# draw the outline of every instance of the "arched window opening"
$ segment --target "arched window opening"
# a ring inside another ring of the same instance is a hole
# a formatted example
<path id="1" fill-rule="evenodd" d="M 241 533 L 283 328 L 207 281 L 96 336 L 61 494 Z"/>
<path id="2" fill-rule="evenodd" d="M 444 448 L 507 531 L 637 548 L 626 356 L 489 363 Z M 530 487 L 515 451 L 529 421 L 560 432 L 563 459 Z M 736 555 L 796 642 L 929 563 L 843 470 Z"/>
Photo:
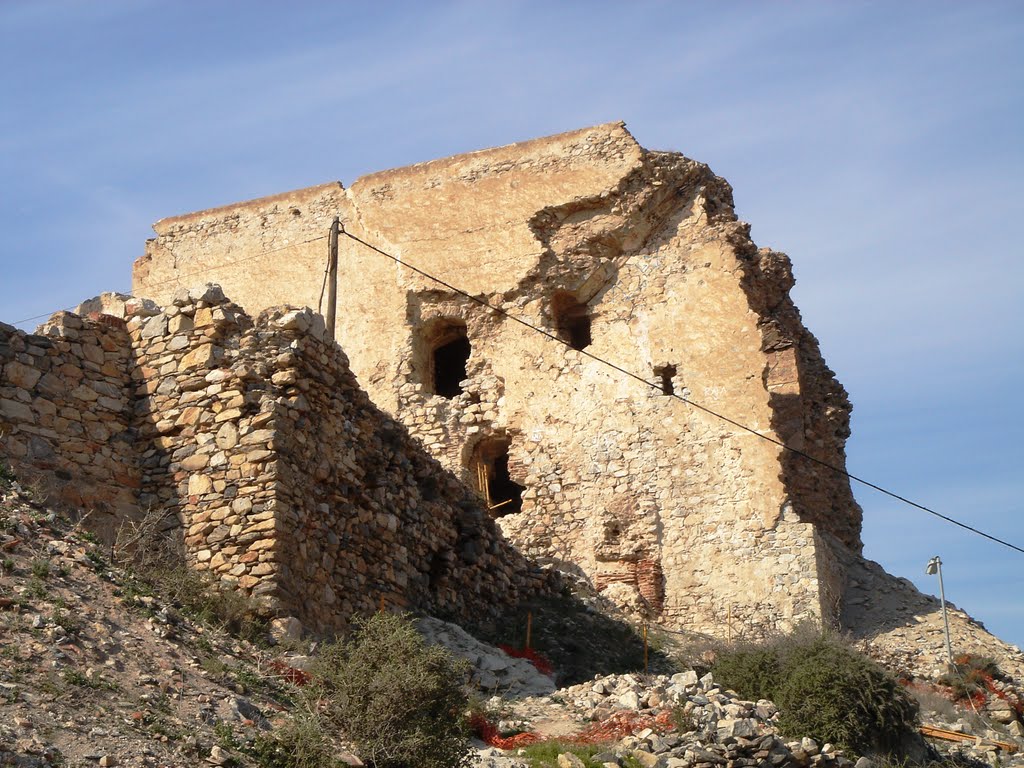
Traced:
<path id="1" fill-rule="evenodd" d="M 470 354 L 471 348 L 468 338 L 462 337 L 447 343 L 435 349 L 434 354 L 435 389 L 436 394 L 446 398 L 453 398 L 462 393 L 461 383 L 467 376 L 466 364 Z"/>
<path id="2" fill-rule="evenodd" d="M 510 475 L 509 466 L 509 455 L 510 441 L 506 439 L 495 439 L 482 442 L 473 453 L 472 466 L 475 473 L 477 487 L 489 510 L 496 517 L 519 513 L 522 509 L 522 495 L 525 487 L 515 482 Z"/>
<path id="3" fill-rule="evenodd" d="M 583 350 L 592 343 L 591 326 L 591 318 L 588 306 L 578 301 L 570 293 L 562 292 L 554 296 L 551 303 L 557 336 L 574 349 Z"/>
<path id="4" fill-rule="evenodd" d="M 660 380 L 662 394 L 670 396 L 675 394 L 674 385 L 674 378 L 677 372 L 676 366 L 670 365 L 654 366 L 654 373 Z"/>
<path id="5" fill-rule="evenodd" d="M 450 399 L 462 394 L 461 382 L 467 378 L 467 364 L 471 351 L 471 345 L 468 338 L 465 324 L 460 321 L 445 321 L 438 325 L 430 336 L 431 347 L 430 374 L 427 388 L 435 394 Z"/>

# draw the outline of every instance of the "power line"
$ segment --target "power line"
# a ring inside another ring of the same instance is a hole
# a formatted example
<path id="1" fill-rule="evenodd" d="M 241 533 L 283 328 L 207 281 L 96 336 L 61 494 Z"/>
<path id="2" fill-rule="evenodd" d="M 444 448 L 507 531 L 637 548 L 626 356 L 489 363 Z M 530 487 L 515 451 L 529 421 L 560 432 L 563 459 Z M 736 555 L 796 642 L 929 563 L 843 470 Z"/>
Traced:
<path id="1" fill-rule="evenodd" d="M 328 235 L 321 235 L 297 243 L 293 243 L 262 251 L 256 254 L 231 262 L 181 275 L 162 281 L 147 284 L 145 288 L 149 289 L 173 283 L 179 283 L 184 279 L 235 266 L 261 257 L 268 254 L 300 246 L 320 240 L 327 239 Z M 15 321 L 11 324 L 18 325 L 51 316 L 57 312 L 66 311 L 71 312 L 73 308 L 65 308 Z M 131 290 L 121 294 L 135 298 Z"/>
<path id="2" fill-rule="evenodd" d="M 987 533 L 914 501 L 791 446 L 781 441 L 743 424 L 708 407 L 675 393 L 667 395 L 794 454 L 903 503 L 1018 552 L 1024 555 L 1024 548 Z M 400 265 L 504 317 L 569 348 L 575 349 L 572 345 L 557 336 L 522 319 L 429 273 L 390 254 L 350 233 L 342 227 L 340 233 Z M 652 382 L 633 372 L 585 350 L 575 350 L 580 354 L 664 394 L 661 383 Z"/>

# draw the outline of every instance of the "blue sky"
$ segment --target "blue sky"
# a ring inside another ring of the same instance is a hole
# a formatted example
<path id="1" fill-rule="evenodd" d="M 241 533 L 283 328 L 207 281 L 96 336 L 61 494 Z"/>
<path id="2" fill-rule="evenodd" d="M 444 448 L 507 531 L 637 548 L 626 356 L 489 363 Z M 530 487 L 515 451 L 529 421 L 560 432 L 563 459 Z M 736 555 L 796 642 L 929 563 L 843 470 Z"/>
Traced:
<path id="1" fill-rule="evenodd" d="M 131 263 L 161 217 L 333 180 L 348 182 L 367 172 L 619 119 L 650 149 L 675 149 L 707 163 L 733 184 L 739 216 L 750 222 L 755 241 L 790 253 L 798 281 L 793 295 L 855 406 L 849 470 L 1024 547 L 1024 400 L 1024 264 L 1017 226 L 1024 218 L 1024 7 L 1016 2 L 492 2 L 405 3 L 0 0 L 0 320 L 11 322 L 70 305 L 105 290 L 128 290 Z M 865 554 L 931 592 L 938 587 L 923 567 L 933 553 L 944 559 L 947 596 L 1005 639 L 1024 645 L 1024 557 L 863 488 L 854 489 L 865 511 Z"/>

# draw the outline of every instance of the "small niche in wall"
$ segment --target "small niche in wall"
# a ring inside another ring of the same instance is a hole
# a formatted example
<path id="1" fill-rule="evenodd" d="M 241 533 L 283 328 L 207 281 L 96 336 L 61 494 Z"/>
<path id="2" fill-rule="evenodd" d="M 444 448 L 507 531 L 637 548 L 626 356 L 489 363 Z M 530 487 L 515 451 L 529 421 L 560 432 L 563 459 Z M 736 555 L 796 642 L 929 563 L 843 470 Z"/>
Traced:
<path id="1" fill-rule="evenodd" d="M 474 451 L 471 460 L 471 468 L 475 474 L 477 489 L 485 500 L 492 515 L 499 517 L 520 512 L 522 508 L 522 495 L 525 487 L 515 482 L 510 475 L 509 466 L 509 456 L 510 440 L 506 438 L 495 438 L 481 442 Z"/>
<path id="2" fill-rule="evenodd" d="M 677 373 L 676 366 L 671 365 L 654 366 L 654 372 L 660 384 L 662 395 L 671 396 L 675 394 L 674 379 Z"/>
<path id="3" fill-rule="evenodd" d="M 592 341 L 591 326 L 591 317 L 588 305 L 579 302 L 572 294 L 563 291 L 555 294 L 551 301 L 551 308 L 557 336 L 575 350 L 582 350 L 591 345 Z"/>
<path id="4" fill-rule="evenodd" d="M 467 363 L 471 353 L 471 347 L 465 323 L 455 319 L 445 319 L 432 324 L 426 339 L 431 350 L 426 388 L 432 393 L 450 399 L 462 394 L 461 382 L 467 378 Z"/>

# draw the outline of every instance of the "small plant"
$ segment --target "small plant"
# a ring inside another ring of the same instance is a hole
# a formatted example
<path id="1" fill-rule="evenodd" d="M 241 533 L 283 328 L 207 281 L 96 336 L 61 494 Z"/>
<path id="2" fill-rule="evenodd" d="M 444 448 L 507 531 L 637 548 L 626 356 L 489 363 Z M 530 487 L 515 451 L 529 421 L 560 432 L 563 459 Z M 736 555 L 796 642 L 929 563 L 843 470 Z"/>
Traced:
<path id="1" fill-rule="evenodd" d="M 44 558 L 35 558 L 31 564 L 31 573 L 33 577 L 41 580 L 45 580 L 50 576 L 51 568 L 51 564 L 49 560 Z"/>
<path id="2" fill-rule="evenodd" d="M 117 685 L 100 677 L 90 677 L 74 669 L 69 668 L 64 670 L 62 676 L 65 683 L 75 686 L 89 688 L 95 690 L 117 690 Z"/>
<path id="3" fill-rule="evenodd" d="M 983 704 L 985 700 L 992 681 L 1000 675 L 1000 671 L 994 660 L 988 657 L 963 654 L 955 659 L 951 671 L 939 678 L 938 683 L 951 689 L 953 701 L 964 701 L 968 699 L 974 699 L 976 704 Z"/>
<path id="4" fill-rule="evenodd" d="M 258 734 L 251 747 L 241 749 L 254 759 L 261 768 L 344 768 L 344 764 L 338 758 L 336 749 L 324 732 L 319 714 L 316 710 L 308 708 L 297 712 L 281 726 L 275 729 L 272 735 Z"/>
<path id="5" fill-rule="evenodd" d="M 713 669 L 714 678 L 751 700 L 770 699 L 778 690 L 782 681 L 783 671 L 782 654 L 777 646 L 753 645 L 740 645 L 728 651 L 717 654 Z"/>
<path id="6" fill-rule="evenodd" d="M 49 595 L 48 590 L 45 582 L 37 576 L 32 576 L 27 585 L 27 596 L 34 600 L 43 600 Z"/>
<path id="7" fill-rule="evenodd" d="M 671 721 L 673 729 L 680 734 L 690 733 L 698 730 L 699 726 L 694 717 L 692 711 L 687 711 L 683 706 L 677 705 L 672 708 L 671 713 Z"/>
<path id="8" fill-rule="evenodd" d="M 0 489 L 7 490 L 11 488 L 16 480 L 16 477 L 11 467 L 5 462 L 0 461 Z"/>
<path id="9" fill-rule="evenodd" d="M 251 599 L 229 588 L 221 587 L 183 563 L 158 570 L 153 577 L 154 590 L 178 605 L 183 613 L 201 624 L 218 627 L 239 638 L 257 643 L 266 643 L 267 623 L 259 614 Z"/>
<path id="10" fill-rule="evenodd" d="M 57 626 L 61 627 L 67 635 L 72 636 L 77 634 L 81 631 L 82 627 L 81 623 L 72 615 L 64 611 L 62 606 L 58 606 L 54 612 L 51 621 Z"/>
<path id="11" fill-rule="evenodd" d="M 84 541 L 95 545 L 99 544 L 99 540 L 97 536 L 92 532 L 87 530 L 83 530 L 79 532 L 79 537 Z"/>
<path id="12" fill-rule="evenodd" d="M 0 563 L 0 571 L 7 573 L 13 573 L 14 569 L 14 562 L 10 557 L 5 557 Z"/>
<path id="13" fill-rule="evenodd" d="M 563 754 L 572 754 L 579 758 L 587 768 L 602 768 L 603 764 L 590 759 L 608 748 L 596 745 L 579 745 L 556 740 L 541 742 L 523 747 L 519 752 L 532 768 L 555 768 L 559 766 L 558 757 Z"/>
<path id="14" fill-rule="evenodd" d="M 86 552 L 86 556 L 95 570 L 98 571 L 104 571 L 108 569 L 109 565 L 103 557 L 95 550 L 90 550 Z"/>

